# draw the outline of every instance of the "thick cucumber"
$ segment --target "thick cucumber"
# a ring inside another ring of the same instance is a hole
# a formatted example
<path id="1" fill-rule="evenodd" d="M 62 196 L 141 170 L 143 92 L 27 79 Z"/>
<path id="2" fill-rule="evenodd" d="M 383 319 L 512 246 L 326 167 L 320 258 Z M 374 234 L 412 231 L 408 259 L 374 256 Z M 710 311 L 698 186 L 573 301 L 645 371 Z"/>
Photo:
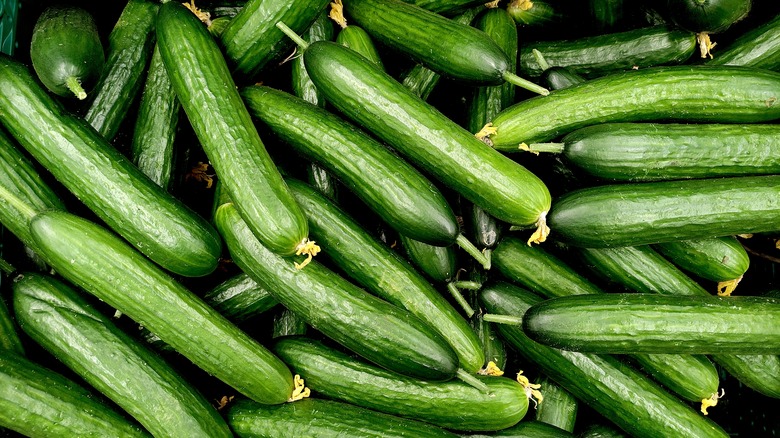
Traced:
<path id="1" fill-rule="evenodd" d="M 158 45 L 166 68 L 180 102 L 205 152 L 223 184 L 255 235 L 277 254 L 290 255 L 306 246 L 308 229 L 305 217 L 287 189 L 278 170 L 267 152 L 233 81 L 221 51 L 205 27 L 192 12 L 176 2 L 168 2 L 160 7 L 157 28 Z"/>
<path id="2" fill-rule="evenodd" d="M 233 259 L 239 267 L 269 291 L 287 308 L 293 311 L 314 328 L 363 357 L 386 368 L 418 378 L 432 380 L 444 380 L 454 377 L 458 367 L 458 360 L 455 353 L 437 333 L 409 312 L 371 295 L 316 262 L 312 262 L 306 269 L 298 270 L 291 261 L 275 255 L 254 238 L 232 203 L 226 203 L 217 209 L 215 220 Z"/>
<path id="3" fill-rule="evenodd" d="M 399 233 L 399 239 L 407 257 L 415 267 L 432 281 L 438 284 L 445 283 L 453 280 L 457 270 L 457 255 L 452 246 L 445 247 L 432 245 L 409 238 Z"/>
<path id="4" fill-rule="evenodd" d="M 372 62 L 379 68 L 385 70 L 377 49 L 368 33 L 360 27 L 355 25 L 348 25 L 340 30 L 336 38 L 336 42 L 357 52 L 364 56 Z"/>
<path id="5" fill-rule="evenodd" d="M 151 437 L 146 432 L 109 407 L 92 393 L 66 378 L 18 355 L 4 352 L 0 357 L 0 426 L 10 429 L 26 436 L 74 436 L 99 438 L 108 436 L 123 437 Z"/>
<path id="6" fill-rule="evenodd" d="M 151 259 L 172 272 L 187 276 L 201 276 L 214 271 L 220 253 L 221 243 L 215 231 L 207 222 L 144 175 L 136 166 L 83 121 L 69 113 L 39 86 L 25 67 L 9 58 L 0 58 L 0 88 L 4 90 L 0 98 L 0 120 L 21 145 L 56 178 L 110 227 Z"/>
<path id="7" fill-rule="evenodd" d="M 665 10 L 670 19 L 679 27 L 695 32 L 718 33 L 726 30 L 733 24 L 745 18 L 752 8 L 752 0 L 666 0 Z"/>
<path id="8" fill-rule="evenodd" d="M 579 351 L 609 353 L 642 353 L 737 354 L 778 354 L 780 350 L 780 333 L 780 300 L 763 297 L 751 297 L 675 296 L 637 293 L 631 294 L 617 294 L 583 295 L 553 298 L 530 308 L 523 317 L 523 330 L 535 341 L 557 348 Z"/>
<path id="9" fill-rule="evenodd" d="M 632 246 L 673 241 L 771 231 L 780 229 L 780 206 L 776 201 L 780 188 L 780 175 L 758 176 L 611 185 L 583 189 L 567 194 L 557 200 L 550 214 L 550 222 L 561 238 L 577 246 L 587 247 Z"/>
<path id="10" fill-rule="evenodd" d="M 549 424 L 568 432 L 573 432 L 577 417 L 579 404 L 576 398 L 567 391 L 545 376 L 535 382 L 543 388 L 544 401 L 536 408 L 535 420 L 541 422 Z"/>
<path id="11" fill-rule="evenodd" d="M 611 356 L 580 353 L 550 348 L 532 341 L 519 326 L 499 324 L 499 331 L 524 357 L 536 363 L 543 372 L 581 401 L 601 414 L 632 435 L 638 437 L 672 436 L 677 437 L 728 437 L 727 433 L 714 423 L 659 387 L 647 377 Z M 480 300 L 491 314 L 523 315 L 529 307 L 545 300 L 505 282 L 483 287 L 480 293 Z M 576 295 L 588 298 L 600 295 Z"/>
<path id="12" fill-rule="evenodd" d="M 703 278 L 718 282 L 718 293 L 723 294 L 730 294 L 750 266 L 750 258 L 747 252 L 741 244 L 735 237 L 728 236 L 720 238 L 687 240 L 669 242 L 656 245 L 655 249 L 676 265 L 685 270 Z"/>
<path id="13" fill-rule="evenodd" d="M 87 97 L 87 91 L 91 90 L 100 77 L 105 60 L 102 45 L 95 21 L 91 14 L 83 9 L 75 7 L 54 6 L 46 8 L 36 22 L 30 44 L 30 57 L 37 76 L 48 89 L 59 96 L 68 97 L 76 97 L 82 100 Z"/>
<path id="14" fill-rule="evenodd" d="M 332 401 L 316 399 L 305 399 L 300 401 L 279 406 L 264 406 L 250 401 L 242 400 L 231 406 L 227 414 L 229 424 L 238 436 L 248 438 L 309 437 L 338 437 L 395 438 L 408 437 L 431 438 L 456 438 L 455 434 L 428 424 L 379 413 L 358 406 Z"/>
<path id="15" fill-rule="evenodd" d="M 64 278 L 99 298 L 156 334 L 165 342 L 202 369 L 244 394 L 262 403 L 283 403 L 291 396 L 294 382 L 289 371 L 280 360 L 116 236 L 97 225 L 65 212 L 50 211 L 37 214 L 31 222 L 31 231 L 44 259 Z"/>
<path id="16" fill-rule="evenodd" d="M 537 96 L 518 103 L 502 111 L 492 122 L 497 132 L 489 137 L 496 149 L 509 151 L 517 149 L 520 143 L 528 144 L 549 141 L 582 127 L 598 123 L 659 120 L 672 121 L 722 123 L 758 123 L 780 118 L 780 104 L 776 104 L 780 94 L 780 73 L 744 67 L 726 66 L 670 66 L 642 69 L 609 75 L 553 92 L 550 96 Z"/>
<path id="17" fill-rule="evenodd" d="M 14 309 L 20 325 L 29 336 L 91 385 L 135 418 L 151 433 L 157 436 L 179 437 L 228 437 L 233 435 L 214 407 L 173 369 L 161 359 L 122 331 L 109 319 L 97 311 L 73 289 L 52 277 L 25 272 L 14 280 Z"/>
<path id="18" fill-rule="evenodd" d="M 525 416 L 529 402 L 522 385 L 512 379 L 501 377 L 479 377 L 490 392 L 483 392 L 463 382 L 426 382 L 393 373 L 352 358 L 315 340 L 304 338 L 288 338 L 279 340 L 273 347 L 274 351 L 302 377 L 314 393 L 390 414 L 416 419 L 450 429 L 465 431 L 480 431 L 497 430 L 514 425 Z"/>
<path id="19" fill-rule="evenodd" d="M 708 60 L 709 65 L 735 65 L 775 70 L 780 66 L 780 13 L 774 18 L 763 24 L 756 26 L 742 34 L 724 49 L 718 49 L 713 59 Z"/>

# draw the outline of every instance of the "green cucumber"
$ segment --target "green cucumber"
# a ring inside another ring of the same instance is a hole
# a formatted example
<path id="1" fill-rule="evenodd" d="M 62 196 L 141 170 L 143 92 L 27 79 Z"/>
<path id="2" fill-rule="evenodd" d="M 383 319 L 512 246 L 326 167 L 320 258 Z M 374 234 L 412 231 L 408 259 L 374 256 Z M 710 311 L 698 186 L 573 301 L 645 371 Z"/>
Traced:
<path id="1" fill-rule="evenodd" d="M 4 91 L 0 97 L 0 121 L 24 148 L 72 193 L 110 227 L 155 262 L 174 273 L 186 276 L 204 276 L 215 269 L 221 248 L 219 237 L 213 228 L 201 217 L 148 178 L 129 160 L 82 120 L 70 113 L 55 101 L 38 85 L 24 66 L 8 58 L 0 58 L 0 86 Z"/>
<path id="2" fill-rule="evenodd" d="M 474 0 L 403 0 L 407 3 L 415 5 L 426 10 L 447 16 L 456 15 L 463 12 L 463 10 L 475 7 L 482 7 L 485 2 Z"/>
<path id="3" fill-rule="evenodd" d="M 13 430 L 25 436 L 74 436 L 99 438 L 108 436 L 123 437 L 148 437 L 152 436 L 114 410 L 91 392 L 63 376 L 15 354 L 3 353 L 0 357 L 0 426 Z"/>
<path id="4" fill-rule="evenodd" d="M 718 50 L 715 57 L 706 62 L 711 65 L 736 65 L 775 70 L 780 66 L 780 13 L 765 23 L 758 25 L 743 33 L 723 49 Z"/>
<path id="5" fill-rule="evenodd" d="M 316 399 L 305 399 L 300 401 L 279 406 L 264 406 L 250 401 L 242 400 L 232 405 L 227 412 L 228 423 L 238 436 L 248 438 L 275 438 L 284 436 L 293 437 L 334 437 L 339 436 L 377 438 L 417 437 L 422 438 L 456 438 L 455 434 L 425 423 L 413 421 L 371 411 L 362 407 L 332 401 Z"/>
<path id="6" fill-rule="evenodd" d="M 717 123 L 757 123 L 780 119 L 780 105 L 776 104 L 780 90 L 780 73 L 744 67 L 728 66 L 668 66 L 643 69 L 613 74 L 555 91 L 549 96 L 537 96 L 518 103 L 502 111 L 492 122 L 497 132 L 489 137 L 496 149 L 508 151 L 517 149 L 520 143 L 536 143 L 549 141 L 582 127 L 605 122 L 650 121 L 656 120 Z"/>
<path id="7" fill-rule="evenodd" d="M 524 332 L 521 326 L 498 324 L 499 332 L 516 350 L 529 360 L 535 362 L 544 373 L 586 405 L 593 409 L 632 435 L 638 437 L 679 436 L 694 437 L 728 437 L 727 433 L 713 422 L 695 411 L 689 406 L 660 388 L 647 377 L 612 356 L 579 353 L 551 348 L 532 341 Z M 506 283 L 498 283 L 484 287 L 480 292 L 480 300 L 489 313 L 522 316 L 530 306 L 545 301 L 538 296 Z M 601 295 L 575 295 L 589 298 Z"/>
<path id="8" fill-rule="evenodd" d="M 105 139 L 112 140 L 117 133 L 124 119 L 143 84 L 142 78 L 153 50 L 155 34 L 155 21 L 159 7 L 159 3 L 149 0 L 129 0 L 123 10 L 108 38 L 107 57 L 102 75 L 92 94 L 94 97 L 84 117 Z"/>
<path id="9" fill-rule="evenodd" d="M 780 229 L 779 207 L 775 201 L 780 190 L 780 176 L 770 175 L 708 179 L 608 185 L 577 190 L 557 199 L 548 220 L 557 231 L 558 237 L 576 246 L 588 247 L 633 246 L 673 241 L 771 231 Z"/>
<path id="10" fill-rule="evenodd" d="M 275 315 L 273 325 L 272 338 L 276 338 L 285 336 L 304 335 L 308 332 L 308 326 L 305 321 L 304 321 L 294 313 L 288 309 L 282 308 L 280 312 Z"/>
<path id="11" fill-rule="evenodd" d="M 749 267 L 750 263 L 750 258 L 747 252 L 738 240 L 731 236 L 718 238 L 675 241 L 655 245 L 655 249 L 676 265 L 685 270 L 705 279 L 718 282 L 718 294 L 730 294 L 737 285 Z"/>
<path id="12" fill-rule="evenodd" d="M 455 376 L 458 366 L 457 356 L 440 336 L 420 320 L 409 312 L 371 295 L 316 262 L 312 262 L 304 270 L 298 270 L 291 261 L 275 255 L 252 236 L 251 232 L 231 202 L 220 206 L 216 212 L 215 221 L 236 264 L 262 286 L 271 292 L 281 304 L 294 312 L 314 328 L 352 351 L 381 366 L 422 379 L 435 380 L 446 380 Z"/>
<path id="13" fill-rule="evenodd" d="M 232 435 L 225 422 L 207 400 L 160 358 L 119 329 L 113 322 L 96 310 L 73 289 L 55 278 L 40 274 L 24 273 L 15 279 L 13 286 L 14 310 L 20 325 L 24 332 L 87 382 L 135 418 L 151 433 L 158 436 L 205 437 L 228 437 Z"/>
<path id="14" fill-rule="evenodd" d="M 576 438 L 629 438 L 625 434 L 609 425 L 605 424 L 598 423 L 594 423 L 585 428 Z"/>
<path id="15" fill-rule="evenodd" d="M 24 346 L 17 332 L 18 328 L 16 323 L 12 317 L 6 304 L 4 299 L 0 298 L 0 352 L 7 354 L 11 353 L 21 355 L 25 354 Z M 0 279 L 14 271 L 10 264 L 0 258 L 0 264 L 3 268 L 3 275 L 0 275 Z"/>
<path id="16" fill-rule="evenodd" d="M 469 230 L 475 246 L 482 249 L 488 259 L 492 251 L 501 239 L 504 231 L 504 225 L 493 217 L 486 213 L 482 208 L 470 203 L 466 203 L 464 218 L 467 222 L 467 229 Z"/>
<path id="17" fill-rule="evenodd" d="M 600 32 L 604 32 L 621 26 L 626 17 L 626 8 L 624 0 L 588 0 L 588 10 L 590 18 L 595 24 L 595 29 Z"/>
<path id="18" fill-rule="evenodd" d="M 539 405 L 536 410 L 535 420 L 544 423 L 554 426 L 570 433 L 574 431 L 579 405 L 577 399 L 546 376 L 541 379 L 538 379 L 536 383 L 540 385 L 544 389 L 543 393 L 544 399 Z"/>
<path id="19" fill-rule="evenodd" d="M 308 229 L 305 217 L 287 189 L 278 170 L 269 155 L 234 84 L 222 53 L 204 26 L 191 11 L 175 1 L 161 5 L 157 26 L 158 46 L 176 94 L 205 152 L 229 194 L 257 237 L 276 253 L 290 255 L 302 250 L 308 250 Z"/>
<path id="20" fill-rule="evenodd" d="M 483 354 L 485 359 L 484 368 L 488 372 L 488 366 L 491 361 L 499 370 L 505 370 L 507 362 L 507 349 L 503 342 L 498 336 L 494 324 L 484 320 L 481 313 L 475 315 L 469 321 L 482 346 Z"/>
<path id="21" fill-rule="evenodd" d="M 351 49 L 364 56 L 372 62 L 379 68 L 385 70 L 377 49 L 368 33 L 360 27 L 355 25 L 347 25 L 340 30 L 335 41 Z"/>
<path id="22" fill-rule="evenodd" d="M 733 24 L 745 18 L 752 8 L 752 0 L 667 0 L 665 7 L 666 12 L 670 19 L 679 27 L 695 32 L 719 33 L 726 30 Z"/>
<path id="23" fill-rule="evenodd" d="M 634 293 L 630 294 L 607 294 L 558 297 L 533 306 L 523 316 L 523 330 L 535 341 L 557 348 L 578 351 L 607 353 L 637 353 L 740 354 L 779 354 L 780 344 L 771 340 L 780 339 L 780 300 L 763 297 L 750 297 L 676 296 Z"/>
<path id="24" fill-rule="evenodd" d="M 489 388 L 487 393 L 460 381 L 442 382 L 422 381 L 391 372 L 352 358 L 315 340 L 300 337 L 280 339 L 272 349 L 301 376 L 314 393 L 330 398 L 386 413 L 423 421 L 445 428 L 464 431 L 485 431 L 502 429 L 514 425 L 524 417 L 528 408 L 528 401 L 522 385 L 512 379 L 501 377 L 482 377 L 478 378 Z"/>
<path id="25" fill-rule="evenodd" d="M 506 5 L 506 10 L 518 25 L 536 28 L 541 28 L 554 24 L 562 20 L 561 5 L 545 0 L 537 1 L 539 0 L 513 0 Z"/>
<path id="26" fill-rule="evenodd" d="M 531 52 L 534 57 L 536 62 L 541 70 L 540 79 L 552 90 L 557 90 L 581 83 L 587 80 L 572 69 L 562 66 L 550 66 L 543 54 L 538 49 L 532 49 Z"/>
<path id="27" fill-rule="evenodd" d="M 557 427 L 540 421 L 531 420 L 529 421 L 522 421 L 514 426 L 489 434 L 463 435 L 463 438 L 489 438 L 493 437 L 512 438 L 574 438 L 573 434 Z"/>
<path id="28" fill-rule="evenodd" d="M 303 57 L 299 56 L 292 60 L 292 69 L 291 73 L 292 81 L 292 93 L 296 96 L 310 103 L 320 107 L 324 107 L 326 103 L 324 98 L 311 81 L 304 65 Z M 309 43 L 322 40 L 329 41 L 333 40 L 334 30 L 332 21 L 324 10 L 315 20 L 306 32 L 301 36 L 305 41 Z"/>
<path id="29" fill-rule="evenodd" d="M 119 238 L 100 226 L 65 212 L 49 211 L 40 213 L 33 218 L 30 226 L 33 237 L 41 252 L 41 256 L 64 278 L 102 300 L 157 335 L 165 342 L 200 368 L 258 402 L 271 404 L 286 402 L 293 391 L 293 380 L 289 371 L 280 360 Z"/>
<path id="30" fill-rule="evenodd" d="M 744 355 L 718 355 L 712 357 L 713 361 L 723 368 L 727 372 L 741 383 L 750 388 L 764 395 L 778 399 L 780 396 L 780 356 L 776 355 L 761 355 L 748 354 Z"/>
<path id="31" fill-rule="evenodd" d="M 457 255 L 452 246 L 445 247 L 432 245 L 409 238 L 399 233 L 399 239 L 407 257 L 418 270 L 424 274 L 430 280 L 436 283 L 446 283 L 454 279 L 457 271 Z"/>
<path id="32" fill-rule="evenodd" d="M 34 70 L 41 81 L 51 92 L 64 97 L 76 97 L 82 101 L 100 78 L 105 60 L 103 48 L 93 16 L 86 10 L 75 7 L 53 6 L 45 9 L 36 22 L 32 34 L 30 45 L 30 56 Z"/>

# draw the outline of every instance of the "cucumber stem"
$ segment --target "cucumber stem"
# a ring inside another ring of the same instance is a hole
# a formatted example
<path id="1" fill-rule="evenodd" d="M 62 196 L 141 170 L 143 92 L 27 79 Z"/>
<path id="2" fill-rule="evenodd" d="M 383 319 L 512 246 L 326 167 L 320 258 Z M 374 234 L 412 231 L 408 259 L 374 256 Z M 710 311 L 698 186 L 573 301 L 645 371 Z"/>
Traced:
<path id="1" fill-rule="evenodd" d="M 483 314 L 482 318 L 484 321 L 503 324 L 516 325 L 522 325 L 522 318 L 520 317 L 510 315 L 488 314 Z"/>
<path id="2" fill-rule="evenodd" d="M 549 63 L 546 60 L 541 52 L 536 49 L 532 49 L 532 53 L 534 56 L 541 69 L 541 70 L 545 71 L 549 69 L 550 67 Z"/>
<path id="3" fill-rule="evenodd" d="M 468 303 L 455 285 L 455 282 L 451 282 L 447 284 L 447 288 L 450 293 L 458 304 L 459 304 L 466 314 L 469 319 L 474 315 L 475 311 Z"/>
<path id="4" fill-rule="evenodd" d="M 11 264 L 4 260 L 4 259 L 0 258 L 0 270 L 1 270 L 7 275 L 8 275 L 12 274 L 15 270 L 15 268 Z"/>
<path id="5" fill-rule="evenodd" d="M 474 281 L 454 281 L 456 282 L 452 282 L 449 284 L 453 284 L 456 288 L 461 289 L 474 290 L 478 290 L 481 288 L 482 284 Z"/>
<path id="6" fill-rule="evenodd" d="M 65 82 L 66 87 L 80 100 L 84 100 L 87 96 L 87 94 L 81 85 L 80 81 L 74 76 L 69 76 Z"/>
<path id="7" fill-rule="evenodd" d="M 456 372 L 456 377 L 465 383 L 477 389 L 483 393 L 489 393 L 489 387 L 485 383 L 481 381 L 474 375 L 460 368 Z"/>
<path id="8" fill-rule="evenodd" d="M 509 71 L 505 71 L 502 75 L 505 81 L 525 89 L 539 94 L 544 96 L 549 95 L 549 90 L 528 80 L 524 79 Z"/>
<path id="9" fill-rule="evenodd" d="M 565 147 L 565 143 L 559 143 L 551 142 L 549 143 L 533 143 L 521 148 L 521 149 L 537 154 L 540 152 L 549 153 L 562 153 Z"/>
<path id="10" fill-rule="evenodd" d="M 28 222 L 38 213 L 21 199 L 2 186 L 0 186 L 0 203 L 7 202 L 13 208 L 14 208 L 28 219 Z"/>
<path id="11" fill-rule="evenodd" d="M 298 47 L 302 50 L 306 50 L 309 44 L 284 23 L 280 21 L 276 23 L 276 27 L 281 30 L 284 34 L 294 41 Z"/>
<path id="12" fill-rule="evenodd" d="M 473 257 L 476 261 L 482 265 L 485 270 L 489 270 L 491 266 L 491 261 L 472 243 L 462 234 L 459 234 L 456 239 L 456 243 L 466 252 Z"/>

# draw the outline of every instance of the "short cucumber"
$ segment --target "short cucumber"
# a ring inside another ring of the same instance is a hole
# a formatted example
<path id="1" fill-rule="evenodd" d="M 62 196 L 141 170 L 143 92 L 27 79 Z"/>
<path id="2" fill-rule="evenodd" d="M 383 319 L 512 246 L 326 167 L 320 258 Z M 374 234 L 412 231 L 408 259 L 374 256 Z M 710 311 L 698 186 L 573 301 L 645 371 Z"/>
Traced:
<path id="1" fill-rule="evenodd" d="M 543 344 L 569 350 L 608 353 L 638 353 L 741 354 L 779 354 L 780 343 L 772 341 L 780 338 L 780 299 L 749 296 L 729 297 L 697 296 L 678 296 L 633 293 L 635 294 L 620 294 L 581 295 L 555 298 L 531 307 L 523 316 L 523 330 L 533 339 Z"/>
<path id="2" fill-rule="evenodd" d="M 738 240 L 731 236 L 718 238 L 675 241 L 655 245 L 655 249 L 676 265 L 689 272 L 706 279 L 719 282 L 718 289 L 720 293 L 730 294 L 750 266 L 750 258 L 747 252 Z"/>
<path id="3" fill-rule="evenodd" d="M 53 277 L 31 273 L 23 273 L 14 280 L 13 289 L 15 314 L 24 332 L 87 382 L 135 418 L 151 433 L 158 436 L 181 437 L 228 437 L 232 435 L 226 424 L 213 406 L 172 368 L 161 359 L 129 336 L 89 304 L 72 288 Z"/>
<path id="4" fill-rule="evenodd" d="M 522 385 L 512 379 L 504 377 L 480 377 L 481 381 L 488 386 L 489 392 L 483 392 L 461 381 L 441 382 L 426 382 L 400 375 L 352 358 L 313 339 L 299 337 L 281 339 L 273 346 L 274 351 L 299 374 L 314 393 L 382 412 L 423 421 L 453 430 L 470 431 L 497 430 L 514 425 L 524 417 L 528 408 L 528 401 Z"/>
<path id="5" fill-rule="evenodd" d="M 536 381 L 544 390 L 543 394 L 544 398 L 543 402 L 536 408 L 535 421 L 546 423 L 571 433 L 574 431 L 577 415 L 579 408 L 579 402 L 567 391 L 546 376 Z"/>
<path id="6" fill-rule="evenodd" d="M 711 65 L 736 65 L 775 70 L 780 66 L 780 13 L 765 23 L 756 26 L 741 35 L 724 48 L 718 48 L 714 57 L 706 62 Z"/>

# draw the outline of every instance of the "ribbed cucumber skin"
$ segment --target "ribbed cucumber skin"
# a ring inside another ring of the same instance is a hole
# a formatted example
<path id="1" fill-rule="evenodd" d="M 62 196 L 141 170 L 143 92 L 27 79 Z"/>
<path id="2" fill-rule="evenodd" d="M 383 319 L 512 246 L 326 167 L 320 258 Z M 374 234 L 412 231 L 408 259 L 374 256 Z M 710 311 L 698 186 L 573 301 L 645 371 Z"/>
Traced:
<path id="1" fill-rule="evenodd" d="M 61 183 L 109 226 L 151 259 L 172 272 L 187 276 L 202 276 L 214 271 L 221 249 L 221 243 L 216 232 L 207 222 L 144 175 L 136 166 L 83 121 L 70 113 L 55 101 L 39 86 L 25 67 L 10 58 L 2 57 L 0 61 L 0 87 L 4 90 L 0 99 L 0 120 L 16 140 Z"/>
<path id="2" fill-rule="evenodd" d="M 160 337 L 165 342 L 202 369 L 249 397 L 263 403 L 273 404 L 286 402 L 293 390 L 293 376 L 280 360 L 116 236 L 100 226 L 65 212 L 50 211 L 37 214 L 31 222 L 31 231 L 44 259 L 63 277 L 115 308 Z"/>
<path id="3" fill-rule="evenodd" d="M 454 213 L 439 189 L 418 171 L 364 132 L 335 115 L 284 92 L 261 86 L 252 86 L 242 89 L 241 93 L 252 115 L 260 120 L 287 144 L 306 157 L 315 161 L 330 171 L 394 229 L 418 240 L 437 245 L 451 245 L 459 235 L 459 227 Z"/>
<path id="4" fill-rule="evenodd" d="M 418 378 L 432 380 L 447 380 L 455 375 L 458 365 L 457 355 L 437 333 L 409 312 L 371 295 L 314 261 L 301 270 L 296 269 L 291 261 L 275 255 L 255 239 L 233 205 L 227 202 L 217 209 L 215 221 L 236 264 L 259 284 L 271 292 L 281 304 L 293 311 L 311 326 L 350 350 L 383 367 Z"/>
<path id="5" fill-rule="evenodd" d="M 274 351 L 299 374 L 314 393 L 370 409 L 423 421 L 445 428 L 463 431 L 483 431 L 498 430 L 514 425 L 524 417 L 528 408 L 528 400 L 521 385 L 512 379 L 504 377 L 480 377 L 481 381 L 488 386 L 489 392 L 485 393 L 457 379 L 449 382 L 428 382 L 403 376 L 360 361 L 312 339 L 301 337 L 281 338 L 273 347 Z"/>
<path id="6" fill-rule="evenodd" d="M 218 46 L 201 22 L 187 9 L 174 1 L 161 5 L 157 26 L 158 45 L 164 64 L 180 102 L 204 150 L 221 181 L 256 236 L 275 252 L 290 256 L 308 235 L 308 229 L 305 217 L 287 189 L 276 167 L 268 153 L 234 84 L 226 62 Z"/>
<path id="7" fill-rule="evenodd" d="M 727 433 L 713 422 L 662 389 L 648 378 L 612 356 L 580 353 L 550 348 L 531 340 L 520 327 L 502 324 L 498 325 L 501 335 L 526 358 L 536 363 L 544 373 L 581 401 L 601 414 L 635 437 L 681 436 L 714 437 L 728 437 Z M 532 305 L 545 301 L 540 297 L 506 283 L 498 283 L 483 287 L 479 298 L 489 313 L 513 315 L 523 315 Z"/>
<path id="8" fill-rule="evenodd" d="M 444 283 L 453 279 L 456 273 L 457 267 L 457 256 L 453 246 L 438 246 L 432 245 L 412 239 L 401 234 L 399 240 L 409 261 L 422 273 L 435 283 Z"/>
<path id="9" fill-rule="evenodd" d="M 159 4 L 150 0 L 129 0 L 123 10 L 108 39 L 106 50 L 107 57 L 102 75 L 92 94 L 94 98 L 83 118 L 107 140 L 113 139 L 143 84 L 143 75 L 151 58 L 155 39 L 155 21 L 159 8 Z"/>
<path id="10" fill-rule="evenodd" d="M 384 67 L 379 53 L 370 36 L 365 30 L 358 26 L 354 25 L 348 25 L 339 31 L 335 41 L 361 54 L 375 64 L 384 71 Z"/>
<path id="11" fill-rule="evenodd" d="M 535 383 L 539 384 L 543 390 L 544 401 L 536 408 L 535 421 L 549 424 L 567 432 L 573 432 L 575 425 L 579 408 L 579 403 L 576 398 L 545 375 L 542 379 L 538 379 Z"/>
<path id="12" fill-rule="evenodd" d="M 737 279 L 743 276 L 750 266 L 750 258 L 747 252 L 738 240 L 733 235 L 719 238 L 676 241 L 659 244 L 653 247 L 673 263 L 683 269 L 696 275 L 709 280 L 721 282 Z"/>
<path id="13" fill-rule="evenodd" d="M 775 70 L 780 66 L 780 14 L 769 21 L 744 32 L 724 48 L 719 47 L 714 57 L 706 62 L 711 65 L 735 65 Z"/>
<path id="14" fill-rule="evenodd" d="M 633 246 L 673 241 L 771 231 L 780 229 L 780 206 L 776 201 L 780 192 L 780 176 L 770 175 L 692 180 L 608 185 L 583 189 L 567 194 L 557 200 L 549 216 L 549 222 L 559 238 L 581 247 Z"/>
<path id="15" fill-rule="evenodd" d="M 523 317 L 523 330 L 533 339 L 543 344 L 566 350 L 606 353 L 758 354 L 779 354 L 780 344 L 772 341 L 780 338 L 780 299 L 750 296 L 728 297 L 700 296 L 676 296 L 632 293 L 622 294 L 581 295 L 551 299 L 530 308 Z"/>
<path id="16" fill-rule="evenodd" d="M 279 406 L 263 406 L 243 399 L 231 406 L 227 414 L 229 424 L 238 436 L 250 438 L 306 437 L 335 437 L 340 436 L 351 437 L 384 438 L 416 437 L 423 438 L 456 438 L 455 434 L 428 424 L 379 413 L 357 406 L 326 400 L 309 398 L 293 403 L 289 403 Z"/>
<path id="17" fill-rule="evenodd" d="M 431 106 L 421 100 L 392 78 L 374 67 L 362 57 L 335 43 L 315 42 L 304 53 L 304 62 L 313 81 L 334 107 L 380 138 L 445 185 L 450 187 L 500 220 L 517 225 L 535 224 L 549 207 L 550 195 L 544 183 L 528 170 L 500 153 L 491 149 Z"/>
<path id="18" fill-rule="evenodd" d="M 150 437 L 150 435 L 105 404 L 92 393 L 61 375 L 42 367 L 35 363 L 15 354 L 0 354 L 0 426 L 10 429 L 26 436 L 75 436 L 101 438 L 109 436 L 124 437 Z"/>
<path id="19" fill-rule="evenodd" d="M 157 436 L 182 437 L 228 437 L 232 435 L 225 422 L 210 403 L 164 361 L 121 330 L 105 316 L 98 312 L 71 288 L 53 277 L 25 272 L 13 282 L 14 309 L 21 327 L 29 336 L 91 385 L 113 401 L 137 420 L 151 433 Z"/>
<path id="20" fill-rule="evenodd" d="M 668 66 L 642 69 L 609 75 L 553 92 L 548 96 L 531 97 L 502 111 L 492 122 L 497 131 L 490 139 L 497 150 L 516 151 L 519 144 L 549 141 L 579 128 L 597 123 L 664 120 L 668 121 L 722 123 L 757 123 L 780 119 L 780 105 L 776 104 L 780 90 L 780 73 L 744 67 L 728 66 Z"/>
<path id="21" fill-rule="evenodd" d="M 718 396 L 720 383 L 718 371 L 713 363 L 707 356 L 699 354 L 642 354 L 638 353 L 631 355 L 632 360 L 639 364 L 642 370 L 676 394 L 683 400 L 701 403 L 703 400 Z M 686 385 L 681 384 L 677 382 L 696 382 Z"/>

